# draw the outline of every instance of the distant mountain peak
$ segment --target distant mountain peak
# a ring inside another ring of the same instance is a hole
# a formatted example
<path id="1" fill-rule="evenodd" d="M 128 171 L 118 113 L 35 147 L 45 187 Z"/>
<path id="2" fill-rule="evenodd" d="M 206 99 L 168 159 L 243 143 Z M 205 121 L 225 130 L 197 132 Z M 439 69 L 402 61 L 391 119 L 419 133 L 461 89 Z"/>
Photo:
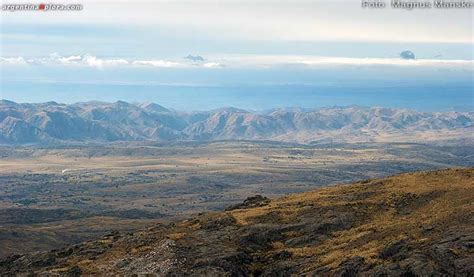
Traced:
<path id="1" fill-rule="evenodd" d="M 117 101 L 113 104 L 118 107 L 123 107 L 125 108 L 134 106 L 134 105 L 124 101 L 120 100 Z"/>
<path id="2" fill-rule="evenodd" d="M 4 99 L 1 99 L 0 101 L 0 105 L 3 106 L 16 106 L 19 104 L 17 103 L 16 102 Z"/>
<path id="3" fill-rule="evenodd" d="M 225 107 L 213 110 L 211 111 L 216 112 L 223 112 L 240 113 L 248 113 L 248 111 L 243 109 L 238 108 L 230 106 L 229 107 Z"/>
<path id="4" fill-rule="evenodd" d="M 144 109 L 147 110 L 155 112 L 170 112 L 169 110 L 162 106 L 158 104 L 151 102 L 146 102 L 141 104 L 140 103 L 139 107 Z"/>

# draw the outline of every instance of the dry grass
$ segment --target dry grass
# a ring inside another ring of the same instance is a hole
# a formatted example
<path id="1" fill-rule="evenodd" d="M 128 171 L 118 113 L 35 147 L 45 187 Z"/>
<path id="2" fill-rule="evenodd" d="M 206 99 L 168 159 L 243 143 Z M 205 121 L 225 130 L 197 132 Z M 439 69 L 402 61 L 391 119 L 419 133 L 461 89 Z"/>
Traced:
<path id="1" fill-rule="evenodd" d="M 369 269 L 389 265 L 398 261 L 387 259 L 380 254 L 389 245 L 395 242 L 405 241 L 407 245 L 405 257 L 413 257 L 410 253 L 417 251 L 418 255 L 429 252 L 433 245 L 439 245 L 444 240 L 460 237 L 472 235 L 474 228 L 468 220 L 473 218 L 474 180 L 474 168 L 403 174 L 383 179 L 365 181 L 350 185 L 340 185 L 289 196 L 274 200 L 267 206 L 204 214 L 191 219 L 177 222 L 167 225 L 159 225 L 130 235 L 110 236 L 83 244 L 64 259 L 59 259 L 51 266 L 29 269 L 38 272 L 60 272 L 78 265 L 83 274 L 130 274 L 134 272 L 153 272 L 157 273 L 176 272 L 194 272 L 198 268 L 207 268 L 215 273 L 242 270 L 250 274 L 275 269 L 291 264 L 297 273 L 336 272 L 344 261 L 354 258 L 363 258 Z M 448 251 L 460 259 L 470 256 L 466 249 L 453 244 Z M 101 251 L 93 259 L 88 255 L 89 251 Z M 225 262 L 221 259 L 238 252 Z M 438 261 L 432 260 L 431 265 L 437 266 Z M 128 263 L 134 264 L 129 268 Z"/>
<path id="2" fill-rule="evenodd" d="M 332 208 L 336 211 L 343 206 L 348 207 L 356 213 L 363 215 L 361 221 L 353 228 L 332 233 L 331 237 L 319 245 L 287 248 L 297 257 L 314 257 L 321 264 L 335 269 L 345 258 L 360 256 L 371 262 L 381 262 L 377 254 L 387 245 L 392 242 L 408 238 L 418 243 L 425 244 L 436 238 L 431 234 L 427 235 L 421 231 L 427 226 L 459 225 L 459 215 L 474 216 L 474 169 L 456 169 L 433 172 L 423 172 L 412 174 L 404 174 L 386 179 L 382 181 L 373 181 L 367 184 L 356 184 L 349 186 L 335 186 L 306 193 L 298 194 L 273 201 L 269 206 L 245 210 L 236 210 L 231 214 L 243 225 L 250 225 L 258 223 L 259 219 L 266 214 L 276 211 L 284 217 L 281 223 L 298 222 L 304 206 L 315 205 Z M 407 199 L 407 214 L 399 214 L 392 201 L 402 200 L 406 195 L 415 199 Z M 368 192 L 372 194 L 368 197 L 351 201 L 347 199 L 347 195 L 360 195 Z M 298 236 L 298 232 L 288 232 L 287 237 Z M 387 209 L 370 209 L 374 206 L 387 206 Z M 279 249 L 282 249 L 281 244 L 276 243 Z"/>

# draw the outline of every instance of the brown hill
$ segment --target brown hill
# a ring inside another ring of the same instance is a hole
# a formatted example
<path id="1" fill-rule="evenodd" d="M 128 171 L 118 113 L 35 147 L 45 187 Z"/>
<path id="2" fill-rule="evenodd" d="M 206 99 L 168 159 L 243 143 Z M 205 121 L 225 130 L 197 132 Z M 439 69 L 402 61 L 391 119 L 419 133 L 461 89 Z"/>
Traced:
<path id="1" fill-rule="evenodd" d="M 270 201 L 263 197 L 253 197 L 241 205 L 237 205 L 219 213 L 203 214 L 189 220 L 158 226 L 134 234 L 122 234 L 114 233 L 97 240 L 56 251 L 13 256 L 0 261 L 0 276 L 27 273 L 58 273 L 67 275 L 88 274 L 100 275 L 145 273 L 177 275 L 282 275 L 298 274 L 347 276 L 364 275 L 387 276 L 438 276 L 443 275 L 474 276 L 474 168 L 404 174 L 377 180 L 368 180 L 349 185 L 334 186 Z"/>

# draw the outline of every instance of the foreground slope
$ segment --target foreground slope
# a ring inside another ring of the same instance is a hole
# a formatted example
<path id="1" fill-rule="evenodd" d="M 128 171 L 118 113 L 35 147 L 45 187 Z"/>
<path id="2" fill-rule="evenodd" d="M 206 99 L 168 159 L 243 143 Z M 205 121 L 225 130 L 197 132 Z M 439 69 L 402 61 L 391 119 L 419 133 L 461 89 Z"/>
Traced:
<path id="1" fill-rule="evenodd" d="M 330 187 L 270 201 L 262 197 L 255 197 L 219 213 L 203 214 L 188 220 L 157 226 L 134 234 L 122 234 L 114 233 L 97 240 L 57 251 L 9 257 L 0 262 L 0 275 L 24 273 L 103 274 L 128 274 L 137 273 L 235 275 L 273 275 L 277 273 L 284 275 L 300 273 L 349 276 L 358 273 L 382 276 L 443 274 L 463 276 L 473 276 L 474 269 L 474 168 L 464 169 L 453 169 L 405 174 L 383 179 L 362 181 L 354 184 Z"/>

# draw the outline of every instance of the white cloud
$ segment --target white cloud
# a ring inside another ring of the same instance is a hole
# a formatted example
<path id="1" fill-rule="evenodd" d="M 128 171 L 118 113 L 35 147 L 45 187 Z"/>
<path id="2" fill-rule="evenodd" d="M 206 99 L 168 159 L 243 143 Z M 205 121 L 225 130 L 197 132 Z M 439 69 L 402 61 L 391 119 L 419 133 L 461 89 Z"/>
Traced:
<path id="1" fill-rule="evenodd" d="M 133 62 L 134 65 L 150 66 L 154 67 L 173 68 L 181 67 L 185 67 L 186 65 L 179 63 L 170 61 L 160 60 L 138 60 Z"/>
<path id="2" fill-rule="evenodd" d="M 20 65 L 24 65 L 28 63 L 27 62 L 23 57 L 19 56 L 20 57 L 13 57 L 5 58 L 1 57 L 0 60 L 0 64 Z"/>
<path id="3" fill-rule="evenodd" d="M 36 58 L 25 59 L 22 57 L 16 57 L 1 58 L 1 64 L 7 64 L 30 65 L 62 65 L 66 66 L 73 65 L 80 65 L 93 67 L 97 68 L 101 68 L 111 66 L 116 66 L 127 65 L 130 63 L 124 59 L 103 59 L 90 55 L 82 55 L 62 56 L 57 53 L 51 53 L 48 57 Z"/>
<path id="4" fill-rule="evenodd" d="M 112 66 L 127 65 L 128 63 L 129 62 L 123 59 L 100 59 L 94 56 L 85 56 L 82 60 L 88 65 L 94 67 L 101 68 L 105 66 Z"/>
<path id="5" fill-rule="evenodd" d="M 474 65 L 473 61 L 467 60 L 449 60 L 429 59 L 409 60 L 398 58 L 346 58 L 336 57 L 332 58 L 320 57 L 297 61 L 299 63 L 310 66 L 327 65 L 344 65 L 367 66 L 381 65 L 396 66 L 420 66 L 443 67 L 455 67 L 462 66 L 471 67 Z"/>
<path id="6" fill-rule="evenodd" d="M 84 66 L 102 69 L 111 67 L 124 66 L 132 67 L 137 66 L 141 67 L 164 68 L 210 68 L 214 69 L 225 68 L 240 68 L 244 69 L 261 68 L 301 67 L 306 68 L 342 67 L 359 66 L 365 67 L 376 66 L 421 67 L 458 69 L 467 70 L 474 70 L 474 60 L 458 60 L 424 59 L 409 60 L 398 58 L 361 58 L 339 57 L 300 56 L 284 55 L 231 55 L 209 56 L 207 62 L 203 63 L 196 63 L 184 58 L 180 60 L 164 60 L 160 59 L 140 60 L 116 58 L 101 58 L 91 55 L 81 55 L 61 56 L 55 52 L 47 57 L 26 59 L 23 57 L 4 57 L 0 58 L 1 65 L 28 65 L 47 66 L 51 65 L 70 66 Z"/>
<path id="7" fill-rule="evenodd" d="M 209 63 L 205 63 L 204 62 L 203 67 L 208 68 L 216 68 L 223 67 L 225 66 L 219 63 L 213 62 L 207 62 Z"/>
<path id="8" fill-rule="evenodd" d="M 55 61 L 59 63 L 66 64 L 70 64 L 80 62 L 82 59 L 83 58 L 79 55 L 75 56 L 63 57 L 58 54 L 58 53 L 54 53 L 49 56 L 51 60 Z"/>
<path id="9" fill-rule="evenodd" d="M 452 60 L 430 59 L 406 60 L 399 58 L 361 58 L 339 57 L 300 56 L 286 55 L 233 55 L 225 57 L 211 57 L 212 60 L 227 67 L 262 68 L 270 68 L 286 66 L 320 67 L 337 66 L 402 66 L 417 67 L 448 68 L 455 68 L 473 70 L 474 64 L 474 60 Z"/>

